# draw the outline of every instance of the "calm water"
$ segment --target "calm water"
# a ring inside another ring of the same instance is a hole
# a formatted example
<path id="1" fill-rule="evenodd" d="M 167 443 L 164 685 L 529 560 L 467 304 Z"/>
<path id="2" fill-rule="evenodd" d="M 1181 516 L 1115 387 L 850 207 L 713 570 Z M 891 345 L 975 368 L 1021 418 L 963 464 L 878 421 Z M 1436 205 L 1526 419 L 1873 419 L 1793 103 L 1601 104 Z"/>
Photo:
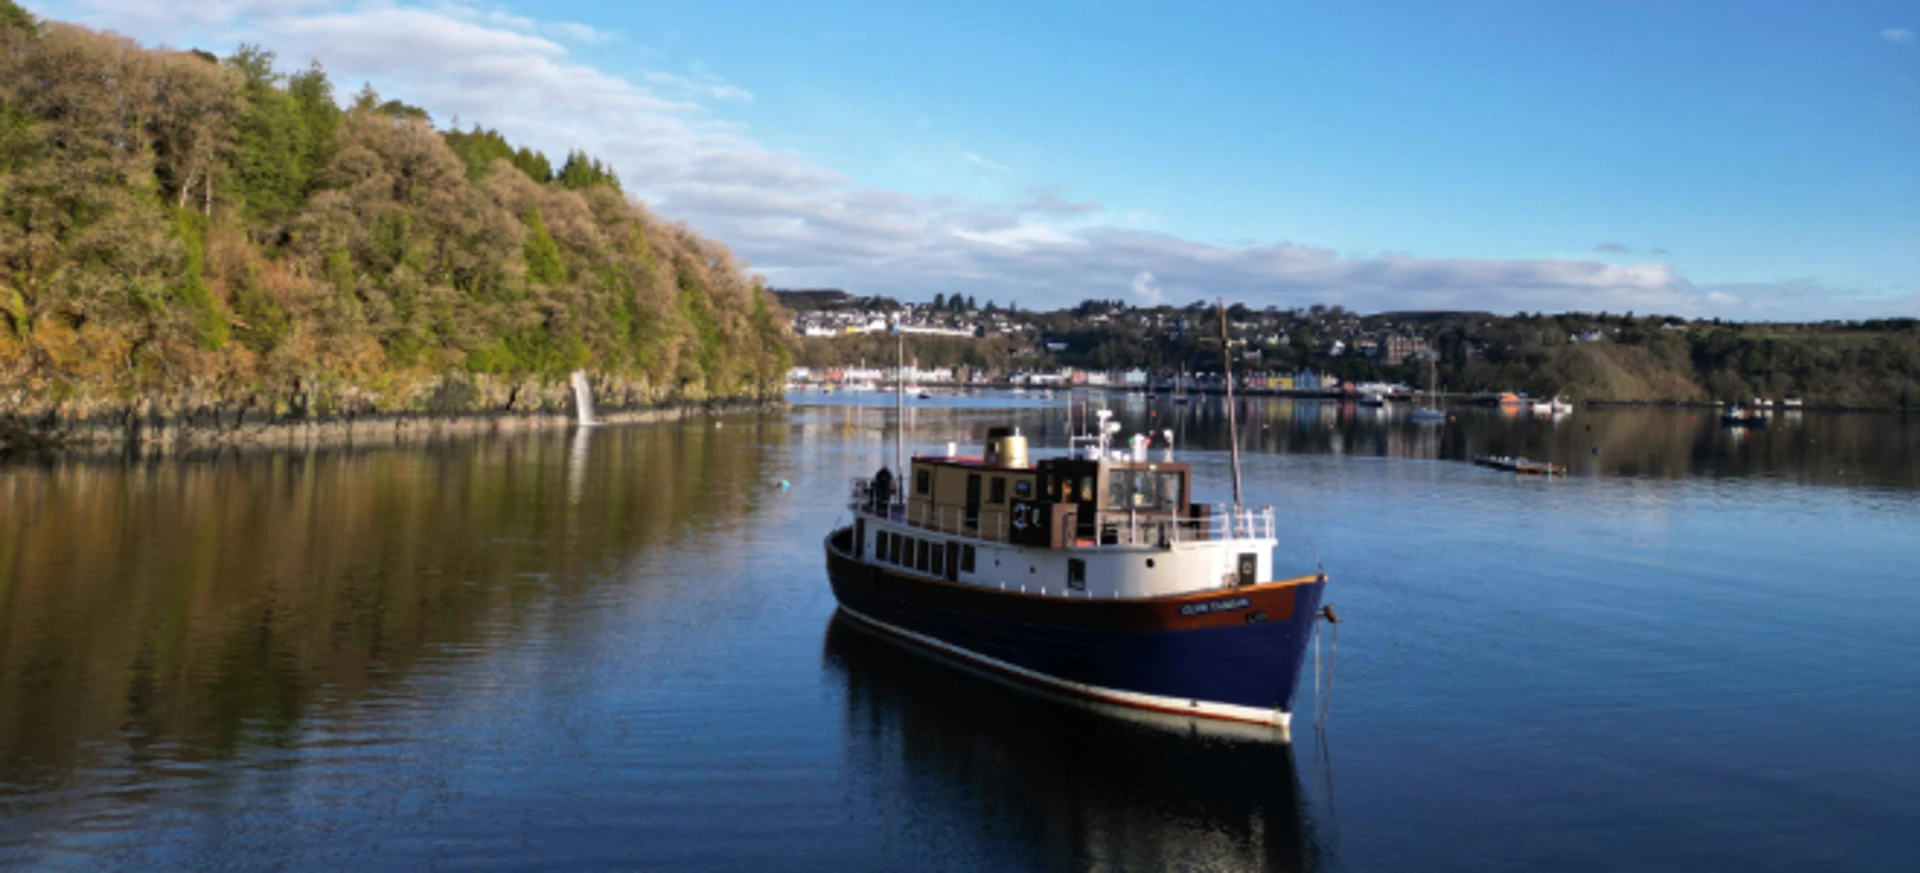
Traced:
<path id="1" fill-rule="evenodd" d="M 1920 845 L 1920 426 L 1889 416 L 1809 414 L 1737 436 L 1688 411 L 1584 411 L 1556 424 L 1466 409 L 1437 430 L 1329 404 L 1249 402 L 1244 437 L 1248 498 L 1275 504 L 1283 522 L 1282 567 L 1325 562 L 1342 618 L 1328 731 L 1300 722 L 1290 746 L 1172 721 L 1129 719 L 1022 692 L 835 622 L 819 549 L 848 481 L 890 458 L 888 397 L 805 398 L 788 414 L 382 448 L 141 461 L 77 460 L 0 468 L 0 866 L 56 870 L 393 869 L 1889 869 L 1910 867 Z M 1064 402 L 996 397 L 917 402 L 910 414 L 923 451 L 968 445 L 1010 418 L 1045 446 L 1064 440 Z M 1223 407 L 1112 399 L 1128 426 L 1172 430 L 1210 497 L 1227 494 Z M 1485 450 L 1553 459 L 1574 468 L 1566 481 L 1521 481 L 1458 461 Z"/>

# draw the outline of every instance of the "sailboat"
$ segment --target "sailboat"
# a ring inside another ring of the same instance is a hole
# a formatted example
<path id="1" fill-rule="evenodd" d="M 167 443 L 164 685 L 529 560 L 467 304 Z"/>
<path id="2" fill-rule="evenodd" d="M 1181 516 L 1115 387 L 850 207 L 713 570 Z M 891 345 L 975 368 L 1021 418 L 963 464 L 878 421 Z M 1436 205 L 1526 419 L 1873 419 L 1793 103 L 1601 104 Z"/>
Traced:
<path id="1" fill-rule="evenodd" d="M 1435 388 L 1436 372 L 1433 357 L 1427 356 L 1428 383 L 1425 402 L 1411 413 L 1410 420 L 1417 424 L 1433 424 L 1444 423 L 1447 415 L 1436 406 L 1437 400 L 1437 392 Z"/>

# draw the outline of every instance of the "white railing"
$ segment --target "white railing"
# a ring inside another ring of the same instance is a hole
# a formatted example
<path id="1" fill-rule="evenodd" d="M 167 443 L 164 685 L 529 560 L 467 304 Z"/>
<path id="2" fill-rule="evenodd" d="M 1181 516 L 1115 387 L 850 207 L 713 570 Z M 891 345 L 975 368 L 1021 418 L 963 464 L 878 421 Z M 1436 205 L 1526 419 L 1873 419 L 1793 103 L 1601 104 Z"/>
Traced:
<path id="1" fill-rule="evenodd" d="M 1083 524 L 1077 512 L 1066 515 L 1063 521 L 1073 526 L 1072 536 L 1062 538 L 1072 548 L 1167 546 L 1183 542 L 1214 542 L 1275 539 L 1275 514 L 1271 505 L 1233 507 L 1229 504 L 1212 504 L 1204 517 L 1192 518 L 1125 510 L 1096 511 L 1090 524 Z M 954 535 L 1001 542 L 1009 540 L 1010 516 L 1005 507 L 984 505 L 970 513 L 964 507 L 901 503 L 897 492 L 892 503 L 884 505 L 875 504 L 869 479 L 853 479 L 848 506 L 853 512 Z"/>
<path id="2" fill-rule="evenodd" d="M 1270 505 L 1233 507 L 1227 504 L 1213 504 L 1204 518 L 1177 518 L 1131 511 L 1103 511 L 1095 514 L 1095 540 L 1102 545 L 1162 545 L 1177 542 L 1215 542 L 1241 540 L 1273 539 L 1275 535 L 1274 511 Z"/>

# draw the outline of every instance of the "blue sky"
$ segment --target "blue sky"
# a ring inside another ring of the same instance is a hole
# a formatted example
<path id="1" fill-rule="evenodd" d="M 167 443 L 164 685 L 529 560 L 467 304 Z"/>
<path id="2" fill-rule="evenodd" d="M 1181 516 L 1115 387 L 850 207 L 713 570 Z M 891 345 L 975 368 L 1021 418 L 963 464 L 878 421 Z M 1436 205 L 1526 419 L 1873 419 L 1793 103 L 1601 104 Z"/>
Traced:
<path id="1" fill-rule="evenodd" d="M 1180 302 L 1219 295 L 1261 304 L 1341 303 L 1356 308 L 1629 309 L 1752 318 L 1920 313 L 1920 3 L 1468 3 L 1118 4 L 506 3 L 211 0 L 183 10 L 147 0 L 28 2 L 40 13 L 112 28 L 148 44 L 204 45 L 224 52 L 242 38 L 277 48 L 288 67 L 317 56 L 347 93 L 366 78 L 382 91 L 559 153 L 579 144 L 609 159 L 650 206 L 723 240 L 777 286 L 830 285 L 918 298 L 949 290 L 1046 306 L 1092 296 Z"/>

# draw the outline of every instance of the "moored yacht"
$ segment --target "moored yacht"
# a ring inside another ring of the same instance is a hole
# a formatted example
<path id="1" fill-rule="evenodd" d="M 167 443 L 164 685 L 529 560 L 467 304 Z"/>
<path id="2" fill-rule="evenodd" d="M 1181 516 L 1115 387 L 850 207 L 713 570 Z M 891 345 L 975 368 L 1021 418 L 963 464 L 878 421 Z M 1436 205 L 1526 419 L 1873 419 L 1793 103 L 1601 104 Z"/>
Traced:
<path id="1" fill-rule="evenodd" d="M 979 457 L 918 456 L 897 484 L 890 473 L 855 481 L 849 505 L 854 521 L 829 535 L 824 546 L 831 585 L 844 613 L 893 635 L 1020 679 L 1091 698 L 1142 708 L 1278 726 L 1288 725 L 1305 652 L 1326 580 L 1324 573 L 1286 577 L 1276 571 L 1273 508 L 1192 502 L 1192 469 L 1166 452 L 1152 461 L 1143 436 L 1126 452 L 1109 449 L 1110 436 L 1119 429 L 1102 415 L 1096 435 L 1076 439 L 1065 455 L 1029 462 L 1027 440 L 1014 429 L 992 428 Z"/>

